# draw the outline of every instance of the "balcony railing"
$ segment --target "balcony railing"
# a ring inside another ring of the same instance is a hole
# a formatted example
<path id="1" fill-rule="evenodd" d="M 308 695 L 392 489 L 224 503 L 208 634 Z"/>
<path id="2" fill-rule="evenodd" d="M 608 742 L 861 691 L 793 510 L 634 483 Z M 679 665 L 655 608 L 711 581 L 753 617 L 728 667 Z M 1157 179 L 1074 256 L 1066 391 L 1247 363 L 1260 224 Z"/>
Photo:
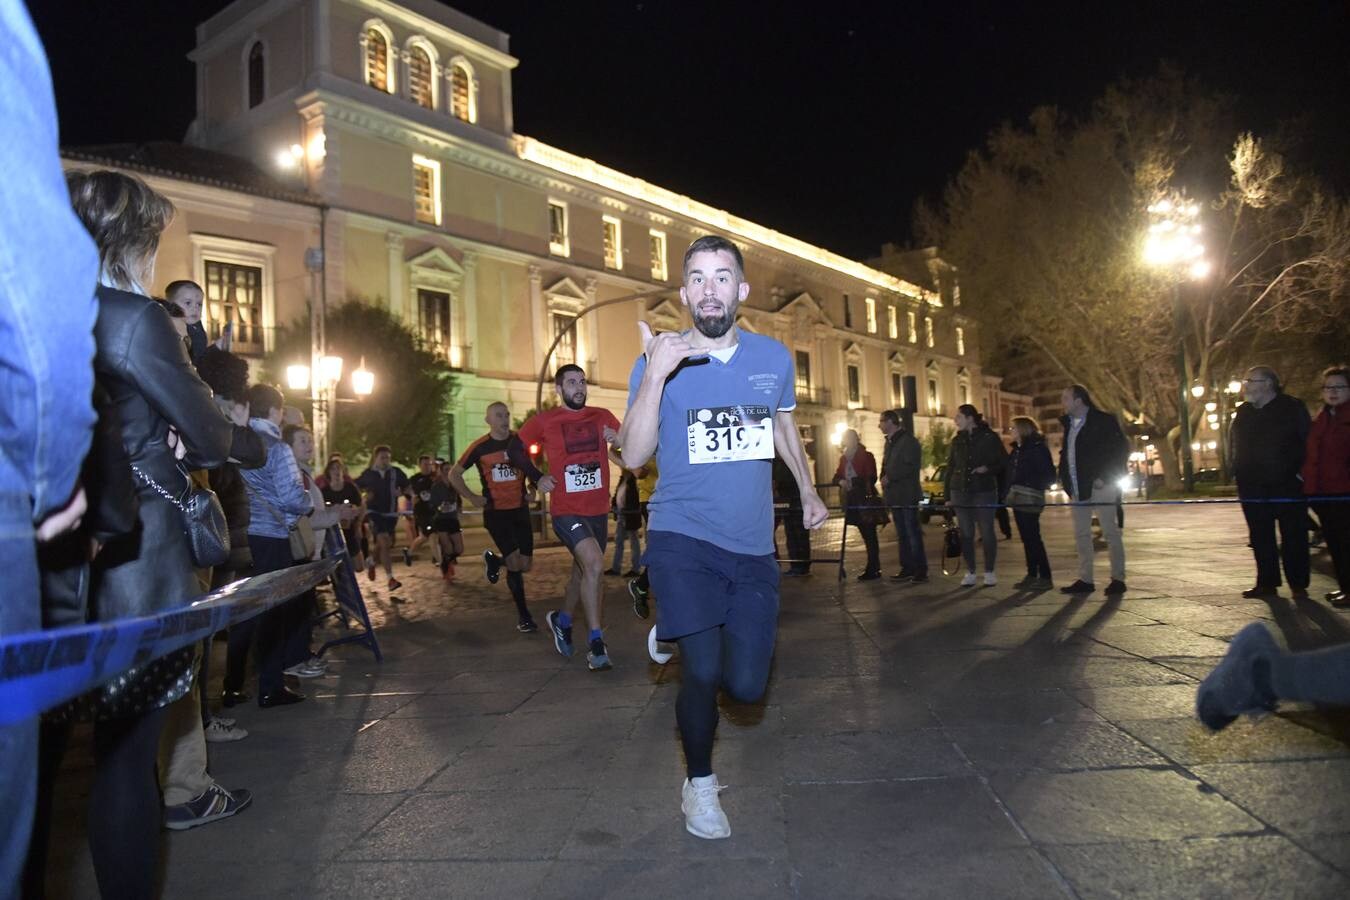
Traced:
<path id="1" fill-rule="evenodd" d="M 797 384 L 795 390 L 798 403 L 809 405 L 827 407 L 831 406 L 831 393 L 828 388 Z"/>

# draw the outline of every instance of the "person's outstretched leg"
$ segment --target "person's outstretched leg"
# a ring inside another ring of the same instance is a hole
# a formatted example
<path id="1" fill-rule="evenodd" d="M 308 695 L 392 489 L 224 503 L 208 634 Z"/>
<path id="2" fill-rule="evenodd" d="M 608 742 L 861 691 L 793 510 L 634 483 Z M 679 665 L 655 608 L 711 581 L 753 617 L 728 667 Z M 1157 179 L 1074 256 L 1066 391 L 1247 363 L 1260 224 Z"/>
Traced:
<path id="1" fill-rule="evenodd" d="M 681 668 L 681 681 L 676 703 L 677 722 L 685 755 L 687 776 L 692 779 L 712 775 L 712 747 L 719 716 L 716 696 L 722 683 L 723 651 L 722 627 L 715 627 L 677 639 Z"/>

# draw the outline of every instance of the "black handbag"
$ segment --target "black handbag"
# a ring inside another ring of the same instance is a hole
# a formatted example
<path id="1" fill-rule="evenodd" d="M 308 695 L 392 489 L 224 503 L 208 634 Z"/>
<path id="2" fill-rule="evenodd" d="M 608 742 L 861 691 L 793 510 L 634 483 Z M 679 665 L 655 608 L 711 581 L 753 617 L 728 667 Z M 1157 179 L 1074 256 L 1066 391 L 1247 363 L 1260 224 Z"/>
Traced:
<path id="1" fill-rule="evenodd" d="M 869 524 L 876 528 L 884 528 L 890 521 L 888 512 L 884 499 L 873 490 L 869 490 L 861 500 L 860 518 L 864 524 Z"/>
<path id="2" fill-rule="evenodd" d="M 209 568 L 222 565 L 229 560 L 231 546 L 227 522 L 217 494 L 189 480 L 189 487 L 182 498 L 177 498 L 134 464 L 131 469 L 144 483 L 181 512 L 193 564 L 199 568 Z"/>
<path id="3" fill-rule="evenodd" d="M 944 527 L 943 538 L 943 551 L 942 570 L 944 575 L 950 575 L 955 574 L 959 567 L 958 561 L 962 555 L 962 543 L 960 530 L 957 524 L 949 521 Z M 951 571 L 948 571 L 948 561 L 952 561 Z"/>

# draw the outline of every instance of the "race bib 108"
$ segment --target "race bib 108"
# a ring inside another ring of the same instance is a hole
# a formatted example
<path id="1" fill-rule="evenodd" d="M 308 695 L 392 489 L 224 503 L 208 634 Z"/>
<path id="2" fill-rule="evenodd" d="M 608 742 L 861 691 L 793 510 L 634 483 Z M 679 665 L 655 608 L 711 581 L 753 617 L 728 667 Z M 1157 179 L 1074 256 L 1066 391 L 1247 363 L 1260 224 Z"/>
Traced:
<path id="1" fill-rule="evenodd" d="M 577 464 L 567 465 L 564 474 L 565 492 L 570 493 L 584 492 L 602 489 L 601 475 L 598 463 L 591 463 Z"/>
<path id="2" fill-rule="evenodd" d="M 773 421 L 769 407 L 761 405 L 741 405 L 743 406 L 702 408 L 687 411 L 687 429 L 688 457 L 691 465 L 744 460 L 771 460 L 774 456 Z"/>

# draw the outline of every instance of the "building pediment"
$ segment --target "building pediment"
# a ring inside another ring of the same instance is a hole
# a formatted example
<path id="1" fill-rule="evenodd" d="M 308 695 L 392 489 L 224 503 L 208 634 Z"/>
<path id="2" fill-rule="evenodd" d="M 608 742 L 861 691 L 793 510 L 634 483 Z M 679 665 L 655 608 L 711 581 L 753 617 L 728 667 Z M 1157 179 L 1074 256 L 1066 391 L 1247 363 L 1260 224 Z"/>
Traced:
<path id="1" fill-rule="evenodd" d="M 646 318 L 650 325 L 657 331 L 667 331 L 678 330 L 684 321 L 684 311 L 682 306 L 668 298 L 660 298 L 646 310 Z"/>
<path id="2" fill-rule="evenodd" d="M 563 277 L 545 289 L 544 292 L 550 296 L 575 300 L 584 302 L 590 299 L 585 290 L 569 277 Z"/>
<path id="3" fill-rule="evenodd" d="M 863 356 L 863 352 L 861 348 L 856 342 L 850 341 L 845 345 L 844 352 L 845 358 L 851 360 L 860 360 Z"/>
<path id="4" fill-rule="evenodd" d="M 804 291 L 785 303 L 777 312 L 782 313 L 788 313 L 796 320 L 821 323 L 834 327 L 834 324 L 814 297 L 808 292 Z"/>
<path id="5" fill-rule="evenodd" d="M 407 263 L 412 283 L 419 287 L 433 287 L 452 290 L 458 290 L 462 282 L 464 269 L 448 252 L 438 247 L 433 247 L 408 259 Z"/>

